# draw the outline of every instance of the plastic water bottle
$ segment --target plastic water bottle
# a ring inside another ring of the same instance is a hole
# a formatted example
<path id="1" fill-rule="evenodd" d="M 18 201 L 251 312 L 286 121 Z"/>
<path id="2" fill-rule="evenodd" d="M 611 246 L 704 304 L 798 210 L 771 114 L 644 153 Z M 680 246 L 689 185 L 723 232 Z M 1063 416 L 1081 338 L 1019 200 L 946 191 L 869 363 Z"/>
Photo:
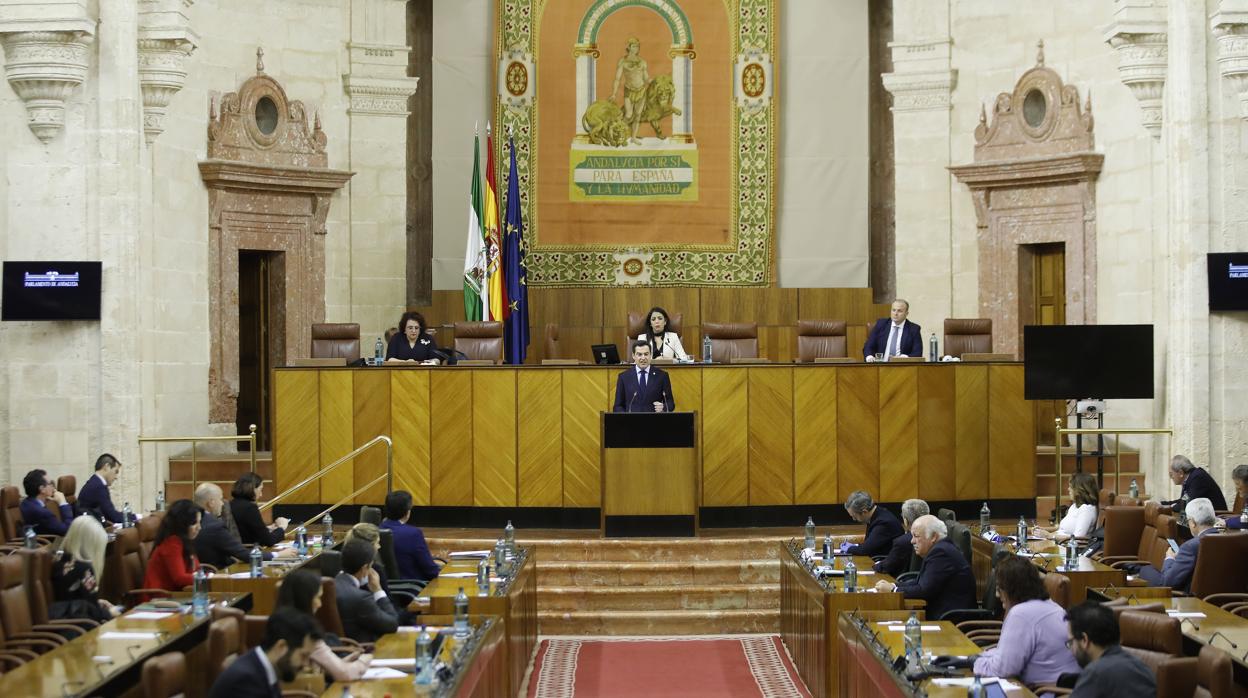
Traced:
<path id="1" fill-rule="evenodd" d="M 979 526 L 981 535 L 990 531 L 991 529 L 991 511 L 985 500 L 979 512 Z"/>
<path id="2" fill-rule="evenodd" d="M 1241 512 L 1240 519 L 1241 524 L 1248 528 L 1248 501 L 1245 504 L 1244 510 Z"/>
<path id="3" fill-rule="evenodd" d="M 1135 478 L 1132 478 L 1130 482 L 1129 491 L 1129 496 L 1134 499 L 1138 499 L 1139 495 L 1139 489 L 1137 481 Z"/>
<path id="4" fill-rule="evenodd" d="M 496 540 L 494 551 L 495 567 L 496 571 L 499 576 L 505 576 L 508 574 L 507 557 L 506 549 L 504 540 L 501 538 Z"/>
<path id="5" fill-rule="evenodd" d="M 967 694 L 968 698 L 984 698 L 985 694 L 984 687 L 980 677 L 976 675 L 973 680 L 972 685 L 968 688 L 968 692 Z"/>
<path id="6" fill-rule="evenodd" d="M 1066 565 L 1068 569 L 1073 569 L 1077 564 L 1077 544 L 1075 539 L 1072 535 L 1067 541 L 1066 546 Z"/>
<path id="7" fill-rule="evenodd" d="M 295 550 L 300 557 L 306 557 L 308 554 L 307 531 L 306 527 L 302 524 L 296 528 L 294 542 Z"/>
<path id="8" fill-rule="evenodd" d="M 515 529 L 510 520 L 509 519 L 504 529 L 504 541 L 508 555 L 513 556 L 516 550 L 515 541 Z"/>
<path id="9" fill-rule="evenodd" d="M 921 672 L 922 641 L 921 625 L 916 612 L 912 612 L 905 625 L 905 639 L 907 659 L 907 672 Z"/>
<path id="10" fill-rule="evenodd" d="M 161 512 L 165 511 L 166 501 L 163 489 L 159 489 L 156 494 L 155 503 L 155 511 Z"/>
<path id="11" fill-rule="evenodd" d="M 470 634 L 468 614 L 469 599 L 465 592 L 461 586 L 454 600 L 454 631 L 455 637 L 461 639 L 466 638 Z"/>
<path id="12" fill-rule="evenodd" d="M 482 559 L 478 561 L 477 570 L 477 577 L 478 595 L 484 596 L 489 594 L 490 588 L 489 564 L 488 559 Z"/>
<path id="13" fill-rule="evenodd" d="M 844 569 L 844 590 L 848 593 L 852 593 L 857 591 L 857 569 L 852 557 L 848 557 Z"/>
<path id="14" fill-rule="evenodd" d="M 929 342 L 929 362 L 939 362 L 938 341 L 936 334 L 932 332 Z"/>
<path id="15" fill-rule="evenodd" d="M 24 544 L 27 549 L 35 549 L 37 546 L 37 537 L 33 526 L 27 526 L 24 535 Z"/>
<path id="16" fill-rule="evenodd" d="M 417 637 L 415 653 L 415 677 L 414 681 L 416 685 L 428 685 L 432 683 L 433 671 L 433 661 L 431 656 L 432 638 L 426 627 L 422 625 L 421 630 Z"/>
<path id="17" fill-rule="evenodd" d="M 833 557 L 833 552 L 832 537 L 830 533 L 825 535 L 823 543 L 823 558 L 824 564 L 830 564 Z"/>
<path id="18" fill-rule="evenodd" d="M 323 518 L 323 549 L 327 550 L 332 548 L 334 544 L 333 521 L 332 516 L 327 513 Z"/>
<path id="19" fill-rule="evenodd" d="M 1018 521 L 1016 534 L 1017 536 L 1017 546 L 1019 552 L 1024 552 L 1028 549 L 1026 545 L 1027 539 L 1027 525 L 1024 517 L 1020 515 L 1019 521 Z"/>
<path id="20" fill-rule="evenodd" d="M 816 543 L 816 527 L 812 517 L 809 517 L 805 525 L 805 529 L 804 548 L 814 550 Z"/>
<path id="21" fill-rule="evenodd" d="M 702 354 L 704 363 L 712 363 L 712 342 L 710 337 L 704 335 L 702 343 Z"/>
<path id="22" fill-rule="evenodd" d="M 263 554 L 258 545 L 254 545 L 249 555 L 250 561 L 250 573 L 252 578 L 258 578 L 263 576 Z"/>
<path id="23" fill-rule="evenodd" d="M 375 352 L 374 359 L 375 365 L 380 365 L 384 363 L 385 352 L 386 348 L 382 338 L 378 337 L 375 343 Z"/>
<path id="24" fill-rule="evenodd" d="M 202 617 L 208 615 L 208 598 L 207 594 L 208 582 L 208 577 L 202 565 L 197 567 L 193 577 L 192 612 L 195 617 Z"/>
<path id="25" fill-rule="evenodd" d="M 129 502 L 124 502 L 122 511 L 123 519 L 122 528 L 129 528 L 134 526 L 133 519 L 133 511 Z"/>

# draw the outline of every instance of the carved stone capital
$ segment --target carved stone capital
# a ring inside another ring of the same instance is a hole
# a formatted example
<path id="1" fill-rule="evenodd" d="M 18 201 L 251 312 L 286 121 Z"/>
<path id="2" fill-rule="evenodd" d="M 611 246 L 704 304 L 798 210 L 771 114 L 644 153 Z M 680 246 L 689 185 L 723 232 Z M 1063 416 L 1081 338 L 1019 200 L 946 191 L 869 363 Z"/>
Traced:
<path id="1" fill-rule="evenodd" d="M 381 116 L 406 117 L 409 113 L 408 108 L 408 99 L 417 89 L 419 78 L 381 78 L 348 74 L 343 76 L 344 88 L 350 99 L 349 113 L 353 115 L 358 114 L 365 114 Z"/>
<path id="2" fill-rule="evenodd" d="M 947 110 L 951 108 L 951 94 L 957 83 L 957 69 L 938 71 L 901 73 L 897 72 L 882 75 L 883 87 L 893 95 L 892 112 Z"/>
<path id="3" fill-rule="evenodd" d="M 186 12 L 195 0 L 142 0 L 139 7 L 138 70 L 144 110 L 143 121 L 146 144 L 151 145 L 164 129 L 168 106 L 175 95 L 184 87 L 187 76 L 187 60 L 196 48 L 199 37 L 191 30 Z"/>
<path id="4" fill-rule="evenodd" d="M 88 47 L 93 40 L 93 30 L 83 29 L 73 30 L 0 32 L 0 42 L 4 45 L 6 78 L 16 93 L 27 105 L 29 129 L 45 144 L 60 133 L 64 126 L 65 101 L 86 79 L 88 63 Z"/>
<path id="5" fill-rule="evenodd" d="M 1212 17 L 1211 26 L 1217 47 L 1217 61 L 1221 74 L 1240 99 L 1240 117 L 1248 120 L 1248 12 L 1219 12 Z"/>
<path id="6" fill-rule="evenodd" d="M 1118 55 L 1120 80 L 1128 87 L 1139 103 L 1142 114 L 1142 124 L 1155 139 L 1160 138 L 1163 121 L 1163 102 L 1168 53 L 1167 35 L 1164 31 L 1164 24 L 1158 25 L 1163 31 L 1133 31 L 1142 28 L 1115 24 L 1105 34 L 1105 41 L 1115 49 Z"/>

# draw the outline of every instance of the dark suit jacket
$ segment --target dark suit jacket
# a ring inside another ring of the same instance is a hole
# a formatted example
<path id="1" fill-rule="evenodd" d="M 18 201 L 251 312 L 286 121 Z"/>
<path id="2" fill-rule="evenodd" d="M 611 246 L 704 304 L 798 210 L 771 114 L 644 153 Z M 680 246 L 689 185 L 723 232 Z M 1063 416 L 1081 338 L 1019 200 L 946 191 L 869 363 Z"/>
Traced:
<path id="1" fill-rule="evenodd" d="M 23 521 L 25 526 L 34 526 L 36 534 L 51 535 L 65 535 L 71 522 L 74 517 L 72 509 L 68 504 L 60 505 L 59 510 L 62 519 L 58 520 L 48 507 L 57 506 L 53 500 L 48 500 L 45 505 L 40 503 L 36 498 L 26 497 L 21 502 L 19 506 Z M 18 532 L 19 536 L 24 535 L 25 529 Z"/>
<path id="2" fill-rule="evenodd" d="M 441 569 L 434 560 L 429 549 L 422 530 L 414 525 L 387 519 L 382 522 L 381 526 L 392 531 L 394 550 L 400 578 L 410 580 L 420 580 L 429 581 L 437 577 Z"/>
<path id="3" fill-rule="evenodd" d="M 615 400 L 613 408 L 613 412 L 654 412 L 653 402 L 665 402 L 665 411 L 674 411 L 675 404 L 669 377 L 665 372 L 653 366 L 649 367 L 649 373 L 645 391 L 640 390 L 636 368 L 631 366 L 621 373 L 617 381 Z"/>
<path id="4" fill-rule="evenodd" d="M 396 632 L 398 625 L 398 615 L 388 598 L 374 599 L 373 594 L 366 588 L 361 588 L 353 577 L 345 572 L 340 572 L 335 578 L 336 598 L 345 636 L 362 643 L 374 642 L 382 635 Z"/>
<path id="5" fill-rule="evenodd" d="M 1224 511 L 1228 508 L 1223 494 L 1217 483 L 1207 471 L 1201 468 L 1194 468 L 1189 474 L 1182 485 L 1181 500 L 1185 503 L 1198 498 L 1208 498 L 1216 511 Z"/>
<path id="6" fill-rule="evenodd" d="M 900 520 L 893 513 L 877 503 L 874 513 L 868 523 L 863 543 L 852 546 L 846 551 L 849 555 L 875 556 L 888 554 L 894 540 L 905 532 Z"/>
<path id="7" fill-rule="evenodd" d="M 1071 694 L 1072 698 L 1136 698 L 1142 696 L 1157 696 L 1157 688 L 1155 674 L 1143 661 L 1122 649 L 1121 645 L 1113 645 L 1106 649 L 1100 658 L 1086 667 L 1080 675 Z"/>
<path id="8" fill-rule="evenodd" d="M 910 357 L 924 357 L 923 348 L 921 326 L 907 320 L 903 326 L 898 352 Z M 874 325 L 863 348 L 863 357 L 879 353 L 885 353 L 892 322 L 890 318 L 882 318 Z"/>
<path id="9" fill-rule="evenodd" d="M 201 562 L 223 569 L 236 561 L 246 562 L 250 560 L 250 548 L 246 547 L 230 533 L 221 519 L 206 511 L 201 515 L 201 529 L 194 541 L 196 555 Z M 269 560 L 273 557 L 272 553 L 264 552 L 264 559 Z"/>
<path id="10" fill-rule="evenodd" d="M 99 477 L 93 474 L 83 485 L 76 499 L 78 510 L 95 515 L 102 516 L 113 523 L 122 523 L 124 519 L 122 513 L 117 510 L 112 503 L 109 489 Z"/>
<path id="11" fill-rule="evenodd" d="M 907 598 L 922 599 L 926 601 L 926 618 L 937 621 L 948 610 L 973 608 L 977 607 L 975 580 L 970 566 L 956 546 L 947 539 L 942 539 L 935 544 L 924 558 L 917 580 L 898 585 L 898 590 Z"/>
<path id="12" fill-rule="evenodd" d="M 895 577 L 912 570 L 912 567 L 917 570 L 918 565 L 913 563 L 918 559 L 914 552 L 912 535 L 907 532 L 895 538 L 887 555 L 884 559 L 875 563 L 874 570 Z"/>
<path id="13" fill-rule="evenodd" d="M 1169 558 L 1164 561 L 1162 570 L 1158 570 L 1150 564 L 1139 570 L 1139 577 L 1154 586 L 1166 586 L 1178 591 L 1189 592 L 1199 549 L 1200 538 L 1217 533 L 1216 528 L 1207 530 L 1181 544 L 1174 558 Z"/>
<path id="14" fill-rule="evenodd" d="M 239 656 L 214 682 L 209 693 L 209 698 L 282 698 L 279 684 L 268 684 L 268 677 L 261 659 L 257 654 L 258 647 Z"/>
<path id="15" fill-rule="evenodd" d="M 246 544 L 252 544 L 257 543 L 263 547 L 269 547 L 283 540 L 285 533 L 283 529 L 277 528 L 270 531 L 262 518 L 257 505 L 254 501 L 236 498 L 230 501 L 230 508 L 237 526 L 241 541 Z"/>

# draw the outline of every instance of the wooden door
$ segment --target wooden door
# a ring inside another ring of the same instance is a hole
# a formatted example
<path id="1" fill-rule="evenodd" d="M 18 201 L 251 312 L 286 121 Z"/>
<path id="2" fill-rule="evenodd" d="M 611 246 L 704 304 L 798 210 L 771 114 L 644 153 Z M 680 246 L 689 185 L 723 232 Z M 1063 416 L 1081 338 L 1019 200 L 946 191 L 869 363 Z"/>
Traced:
<path id="1" fill-rule="evenodd" d="M 1020 317 L 1021 325 L 1065 325 L 1065 280 L 1064 243 L 1036 245 L 1025 245 L 1020 252 Z M 1065 401 L 1035 401 L 1036 418 L 1035 423 L 1037 445 L 1055 446 L 1054 420 L 1065 413 Z"/>

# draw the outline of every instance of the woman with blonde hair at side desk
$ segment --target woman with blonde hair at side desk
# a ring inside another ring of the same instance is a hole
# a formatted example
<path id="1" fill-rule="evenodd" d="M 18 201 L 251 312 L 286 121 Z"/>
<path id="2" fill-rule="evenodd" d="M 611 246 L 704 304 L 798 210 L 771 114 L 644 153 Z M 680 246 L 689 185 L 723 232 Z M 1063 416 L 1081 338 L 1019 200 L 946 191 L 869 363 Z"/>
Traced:
<path id="1" fill-rule="evenodd" d="M 1087 538 L 1095 528 L 1098 515 L 1099 494 L 1095 477 L 1088 473 L 1077 473 L 1071 476 L 1067 494 L 1073 500 L 1066 514 L 1061 520 L 1057 527 L 1048 528 L 1036 527 L 1033 532 L 1039 536 L 1057 541 L 1064 541 L 1072 537 L 1079 538 Z"/>
<path id="2" fill-rule="evenodd" d="M 52 620 L 82 618 L 104 622 L 118 615 L 120 610 L 98 596 L 98 580 L 103 576 L 108 536 L 101 524 L 91 516 L 81 516 L 74 519 L 61 543 L 52 564 L 51 575 L 53 598 L 47 615 Z"/>
<path id="3" fill-rule="evenodd" d="M 300 569 L 292 572 L 284 578 L 278 589 L 276 608 L 289 607 L 314 617 L 322 604 L 323 588 L 320 576 L 312 571 Z M 310 657 L 311 661 L 335 682 L 355 681 L 362 677 L 372 660 L 372 654 L 352 652 L 345 657 L 339 657 L 330 644 L 338 644 L 338 638 L 326 633 L 323 638 L 318 640 Z"/>

